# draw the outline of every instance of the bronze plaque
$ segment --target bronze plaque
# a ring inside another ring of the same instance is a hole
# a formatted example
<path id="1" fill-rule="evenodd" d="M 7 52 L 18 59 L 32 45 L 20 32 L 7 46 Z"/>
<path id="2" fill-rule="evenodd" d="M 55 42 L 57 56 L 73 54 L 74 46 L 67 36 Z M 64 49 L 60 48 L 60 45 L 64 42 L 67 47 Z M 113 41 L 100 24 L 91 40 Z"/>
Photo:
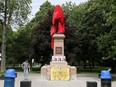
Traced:
<path id="1" fill-rule="evenodd" d="M 62 47 L 56 47 L 56 54 L 62 54 Z"/>

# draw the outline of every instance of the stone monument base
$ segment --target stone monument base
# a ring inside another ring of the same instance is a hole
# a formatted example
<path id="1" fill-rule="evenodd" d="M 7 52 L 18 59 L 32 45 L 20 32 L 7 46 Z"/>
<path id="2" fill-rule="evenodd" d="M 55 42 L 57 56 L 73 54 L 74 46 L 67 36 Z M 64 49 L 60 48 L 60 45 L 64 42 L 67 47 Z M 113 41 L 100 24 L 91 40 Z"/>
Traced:
<path id="1" fill-rule="evenodd" d="M 51 61 L 53 61 L 49 63 L 51 64 L 47 66 L 43 66 L 41 69 L 41 76 L 46 79 L 53 80 L 67 80 L 76 79 L 77 74 L 77 70 L 76 67 L 72 66 L 69 66 L 66 61 L 66 57 L 64 55 L 64 41 L 65 35 L 62 33 L 55 33 L 52 37 L 54 40 L 54 44 L 53 55 Z"/>
<path id="2" fill-rule="evenodd" d="M 51 64 L 50 65 L 44 66 L 41 68 L 41 77 L 49 80 L 67 80 L 76 79 L 77 75 L 77 71 L 76 67 L 72 66 L 69 66 L 66 61 L 53 61 L 49 63 Z"/>

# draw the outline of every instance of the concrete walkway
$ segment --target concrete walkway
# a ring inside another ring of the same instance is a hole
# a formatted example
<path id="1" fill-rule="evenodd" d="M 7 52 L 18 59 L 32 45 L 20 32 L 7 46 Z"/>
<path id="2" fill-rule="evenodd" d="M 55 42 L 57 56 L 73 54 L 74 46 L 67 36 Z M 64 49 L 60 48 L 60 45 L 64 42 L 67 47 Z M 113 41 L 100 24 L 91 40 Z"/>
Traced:
<path id="1" fill-rule="evenodd" d="M 97 83 L 97 87 L 101 87 L 100 79 L 99 79 L 97 74 L 77 74 L 77 79 L 68 81 L 52 81 L 44 79 L 41 78 L 40 74 L 29 74 L 28 79 L 29 77 L 29 81 L 30 79 L 32 83 L 30 84 L 32 84 L 31 87 L 87 87 L 86 84 L 87 81 L 93 81 L 91 82 L 96 81 Z M 19 72 L 21 73 L 17 73 L 17 78 L 15 80 L 15 87 L 20 87 L 20 81 L 22 81 L 24 79 L 23 74 L 24 73 Z M 4 80 L 0 80 L 0 87 L 4 87 Z M 112 81 L 112 87 L 116 87 L 116 81 Z"/>

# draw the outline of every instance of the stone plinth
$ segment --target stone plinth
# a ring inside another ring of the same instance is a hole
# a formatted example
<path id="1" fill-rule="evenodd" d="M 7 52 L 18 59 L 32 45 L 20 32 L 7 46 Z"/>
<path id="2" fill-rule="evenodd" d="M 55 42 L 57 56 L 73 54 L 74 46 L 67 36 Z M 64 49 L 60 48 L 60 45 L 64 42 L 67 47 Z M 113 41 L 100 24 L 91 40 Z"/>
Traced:
<path id="1" fill-rule="evenodd" d="M 41 69 L 41 76 L 47 79 L 54 80 L 68 80 L 75 79 L 76 77 L 77 71 L 76 67 L 73 67 L 67 64 L 66 59 L 66 57 L 64 55 L 64 41 L 65 35 L 63 34 L 55 34 L 53 35 L 54 41 L 54 46 L 53 55 L 51 59 L 50 65 L 46 66 L 43 66 Z"/>
<path id="2" fill-rule="evenodd" d="M 76 79 L 77 79 L 77 71 L 76 67 L 71 66 L 67 65 L 67 62 L 59 62 L 61 63 L 55 62 L 51 62 L 50 64 L 52 65 L 44 66 L 41 68 L 41 77 L 45 79 L 51 80 L 51 69 L 55 68 L 56 69 L 63 69 L 61 70 L 65 69 L 69 69 L 69 76 L 67 80 Z M 62 79 L 55 79 L 58 80 L 66 80 L 64 79 L 60 78 Z M 65 70 L 64 73 L 66 72 Z"/>
<path id="3" fill-rule="evenodd" d="M 57 56 L 64 56 L 64 38 L 65 38 L 64 34 L 55 34 L 53 35 L 54 41 L 54 55 Z"/>
<path id="4" fill-rule="evenodd" d="M 49 81 L 50 77 L 50 66 L 43 66 L 41 69 L 41 77 L 44 79 L 48 79 Z"/>
<path id="5" fill-rule="evenodd" d="M 70 69 L 71 79 L 76 79 L 77 77 L 77 68 L 73 66 L 71 66 Z"/>
<path id="6" fill-rule="evenodd" d="M 43 66 L 41 69 L 41 74 L 43 75 L 47 75 L 48 70 L 48 66 Z"/>

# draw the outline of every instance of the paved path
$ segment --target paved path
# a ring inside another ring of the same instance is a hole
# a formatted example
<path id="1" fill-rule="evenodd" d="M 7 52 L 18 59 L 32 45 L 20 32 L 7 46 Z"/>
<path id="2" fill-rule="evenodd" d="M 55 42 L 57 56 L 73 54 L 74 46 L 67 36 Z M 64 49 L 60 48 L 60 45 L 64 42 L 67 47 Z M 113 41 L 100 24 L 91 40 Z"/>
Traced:
<path id="1" fill-rule="evenodd" d="M 77 79 L 68 81 L 54 81 L 46 80 L 41 78 L 40 74 L 29 74 L 29 80 L 31 80 L 32 84 L 32 86 L 30 87 L 87 87 L 86 84 L 87 81 L 93 81 L 91 82 L 96 81 L 98 86 L 96 87 L 101 87 L 100 84 L 100 79 L 99 79 L 97 74 L 77 74 Z M 22 81 L 24 77 L 23 78 L 23 73 L 17 73 L 18 76 L 17 77 L 15 80 L 15 87 L 20 87 L 20 81 Z M 4 87 L 4 80 L 0 80 L 0 87 Z M 116 87 L 116 81 L 114 82 L 113 80 L 112 85 L 112 87 Z"/>

